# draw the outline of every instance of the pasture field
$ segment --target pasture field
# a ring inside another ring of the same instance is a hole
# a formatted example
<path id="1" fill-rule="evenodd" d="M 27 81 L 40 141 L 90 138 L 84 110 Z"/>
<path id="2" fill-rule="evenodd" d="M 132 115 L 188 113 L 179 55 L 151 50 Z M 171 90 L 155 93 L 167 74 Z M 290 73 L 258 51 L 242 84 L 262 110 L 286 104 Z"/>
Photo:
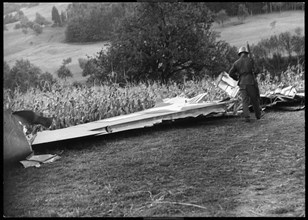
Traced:
<path id="1" fill-rule="evenodd" d="M 215 118 L 199 118 L 150 128 L 118 133 L 84 141 L 66 142 L 35 150 L 36 154 L 53 153 L 61 154 L 61 159 L 49 164 L 45 164 L 38 168 L 22 168 L 21 165 L 11 169 L 6 175 L 3 186 L 3 212 L 5 216 L 18 217 L 160 217 L 282 217 L 305 217 L 305 111 L 287 112 L 278 112 L 270 111 L 261 120 L 246 124 L 237 117 Z"/>
<path id="2" fill-rule="evenodd" d="M 305 34 L 305 11 L 286 11 L 286 12 L 257 15 L 250 17 L 245 20 L 243 24 L 239 23 L 237 18 L 233 17 L 222 26 L 214 24 L 214 30 L 220 32 L 221 38 L 219 39 L 224 40 L 233 46 L 240 47 L 246 45 L 247 40 L 251 44 L 257 44 L 262 39 L 266 39 L 273 35 L 278 35 L 281 33 L 288 31 L 295 35 L 295 29 L 299 27 L 302 29 L 302 34 Z M 270 24 L 276 20 L 276 24 L 273 29 Z"/>
<path id="3" fill-rule="evenodd" d="M 83 44 L 75 43 L 65 43 L 64 27 L 45 27 L 42 34 L 36 35 L 30 30 L 28 34 L 23 34 L 20 29 L 16 30 L 12 30 L 4 34 L 4 59 L 11 67 L 15 65 L 16 60 L 25 59 L 29 60 L 34 65 L 39 67 L 43 72 L 47 71 L 51 73 L 57 78 L 56 72 L 60 67 L 64 59 L 72 58 L 72 62 L 67 65 L 73 74 L 73 78 L 68 78 L 68 81 L 85 81 L 87 77 L 82 77 L 82 70 L 79 65 L 78 59 L 81 58 L 87 59 L 87 56 L 93 56 L 102 49 L 107 49 L 108 43 L 104 42 Z"/>

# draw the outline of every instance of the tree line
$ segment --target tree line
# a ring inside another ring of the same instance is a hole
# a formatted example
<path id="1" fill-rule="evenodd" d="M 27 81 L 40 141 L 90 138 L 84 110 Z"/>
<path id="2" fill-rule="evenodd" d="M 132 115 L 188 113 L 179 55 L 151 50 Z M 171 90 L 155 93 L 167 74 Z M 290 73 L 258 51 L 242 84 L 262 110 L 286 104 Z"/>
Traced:
<path id="1" fill-rule="evenodd" d="M 286 70 L 287 67 L 293 65 L 300 65 L 305 69 L 305 37 L 301 28 L 296 28 L 294 36 L 289 32 L 284 32 L 278 35 L 273 35 L 267 39 L 263 39 L 255 45 L 252 45 L 252 54 L 254 55 L 256 64 L 263 73 L 267 71 L 271 73 L 272 78 L 278 77 L 280 80 L 281 72 Z"/>
<path id="2" fill-rule="evenodd" d="M 90 42 L 110 40 L 113 36 L 115 30 L 119 24 L 121 19 L 130 14 L 134 7 L 135 3 L 73 3 L 68 6 L 67 11 L 67 18 L 68 20 L 65 33 L 67 42 Z"/>
<path id="3" fill-rule="evenodd" d="M 4 16 L 5 16 L 13 12 L 19 11 L 22 8 L 27 8 L 34 7 L 40 4 L 38 3 L 10 3 L 6 2 L 8 3 L 3 3 L 3 10 Z"/>
<path id="4" fill-rule="evenodd" d="M 3 70 L 3 85 L 5 89 L 9 89 L 13 91 L 17 89 L 21 92 L 25 92 L 31 88 L 38 88 L 42 90 L 50 89 L 52 85 L 58 82 L 58 79 L 54 77 L 51 73 L 47 72 L 43 72 L 39 67 L 33 64 L 27 59 L 20 59 L 15 61 L 15 65 L 11 68 L 6 61 L 4 61 Z M 73 74 L 67 66 L 72 61 L 71 57 L 63 60 L 62 64 L 56 72 L 58 78 L 65 81 L 70 77 L 73 77 Z"/>
<path id="5" fill-rule="evenodd" d="M 225 12 L 230 16 L 237 16 L 238 14 L 238 10 L 240 5 L 244 5 L 246 9 L 247 8 L 249 15 L 263 14 L 265 13 L 280 12 L 288 10 L 304 10 L 305 8 L 305 2 L 207 2 L 206 4 L 210 10 L 211 10 L 216 13 L 223 9 L 227 11 Z"/>

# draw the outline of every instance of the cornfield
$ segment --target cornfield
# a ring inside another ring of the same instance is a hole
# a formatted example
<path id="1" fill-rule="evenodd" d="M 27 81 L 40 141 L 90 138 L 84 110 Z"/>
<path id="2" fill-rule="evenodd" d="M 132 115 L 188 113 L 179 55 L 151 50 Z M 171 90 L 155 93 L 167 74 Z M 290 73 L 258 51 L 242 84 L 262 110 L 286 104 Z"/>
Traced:
<path id="1" fill-rule="evenodd" d="M 10 108 L 14 111 L 26 109 L 42 113 L 47 117 L 54 117 L 54 121 L 50 129 L 53 130 L 90 122 L 121 115 L 132 113 L 154 107 L 155 104 L 163 99 L 179 96 L 190 98 L 202 93 L 207 93 L 206 101 L 220 100 L 228 97 L 226 93 L 214 85 L 212 79 L 204 79 L 200 81 L 188 81 L 183 84 L 162 85 L 158 83 L 147 85 L 143 83 L 136 85 L 128 85 L 124 88 L 116 85 L 106 86 L 107 85 L 78 88 L 71 86 L 57 84 L 53 86 L 47 91 L 43 92 L 38 89 L 31 88 L 24 94 L 16 90 L 12 94 L 9 90 L 4 90 L 4 108 Z M 275 89 L 282 85 L 291 85 L 298 89 L 304 87 L 303 73 L 297 74 L 294 69 L 290 68 L 282 74 L 281 82 L 270 81 L 268 75 L 262 83 L 258 77 L 261 95 L 267 91 Z M 41 126 L 39 130 L 45 130 Z"/>

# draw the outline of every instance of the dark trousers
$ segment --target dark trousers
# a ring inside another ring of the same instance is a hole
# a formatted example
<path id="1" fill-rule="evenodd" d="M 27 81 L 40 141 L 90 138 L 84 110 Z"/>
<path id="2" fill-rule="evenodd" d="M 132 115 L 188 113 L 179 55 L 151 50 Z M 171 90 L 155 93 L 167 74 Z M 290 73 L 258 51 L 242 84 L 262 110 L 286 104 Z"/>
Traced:
<path id="1" fill-rule="evenodd" d="M 248 107 L 251 101 L 253 107 L 256 118 L 260 118 L 261 114 L 260 101 L 260 97 L 259 90 L 257 85 L 240 85 L 240 90 L 242 98 L 243 111 L 243 115 L 245 118 L 249 118 L 250 116 L 249 109 Z"/>

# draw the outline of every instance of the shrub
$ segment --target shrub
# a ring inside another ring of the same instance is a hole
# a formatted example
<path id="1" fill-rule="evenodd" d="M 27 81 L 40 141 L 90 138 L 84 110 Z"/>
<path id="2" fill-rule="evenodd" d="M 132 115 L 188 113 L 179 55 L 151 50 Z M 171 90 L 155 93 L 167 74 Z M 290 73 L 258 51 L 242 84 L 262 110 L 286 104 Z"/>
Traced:
<path id="1" fill-rule="evenodd" d="M 70 70 L 64 65 L 63 65 L 57 70 L 57 74 L 60 79 L 64 79 L 66 81 L 67 78 L 69 77 L 73 77 L 73 76 Z"/>
<path id="2" fill-rule="evenodd" d="M 27 60 L 26 60 L 20 59 L 22 60 L 17 60 L 14 66 L 10 69 L 9 73 L 7 73 L 8 69 L 6 66 L 4 81 L 4 88 L 8 88 L 12 90 L 14 90 L 18 87 L 21 92 L 25 92 L 31 87 L 36 87 L 39 83 L 38 78 L 39 80 L 39 76 L 41 73 L 41 69 L 38 67 L 32 64 Z"/>
<path id="3" fill-rule="evenodd" d="M 21 16 L 20 21 L 21 27 L 24 28 L 28 27 L 29 25 L 29 20 L 26 16 L 22 15 L 24 16 Z"/>
<path id="4" fill-rule="evenodd" d="M 15 24 L 14 29 L 20 29 L 21 28 L 21 24 L 20 23 L 16 23 L 18 24 Z"/>
<path id="5" fill-rule="evenodd" d="M 28 33 L 28 29 L 27 28 L 23 28 L 22 31 L 25 35 L 26 34 Z"/>
<path id="6" fill-rule="evenodd" d="M 44 73 L 39 76 L 40 88 L 43 91 L 51 91 L 51 86 L 57 82 L 56 78 L 55 80 L 52 74 L 48 72 L 46 72 Z"/>
<path id="7" fill-rule="evenodd" d="M 73 87 L 78 88 L 82 88 L 83 87 L 83 83 L 76 81 L 75 80 L 72 84 Z"/>
<path id="8" fill-rule="evenodd" d="M 43 28 L 41 27 L 42 26 L 36 23 L 34 23 L 33 28 L 34 32 L 38 35 L 42 33 L 43 32 Z"/>
<path id="9" fill-rule="evenodd" d="M 298 27 L 294 29 L 296 30 L 295 31 L 296 35 L 300 36 L 302 33 L 302 28 Z"/>
<path id="10" fill-rule="evenodd" d="M 66 65 L 72 62 L 72 59 L 70 58 L 66 58 L 68 59 L 63 59 L 63 65 Z"/>
<path id="11" fill-rule="evenodd" d="M 83 58 L 79 58 L 78 60 L 80 68 L 83 69 L 84 69 L 87 62 L 88 62 L 87 59 Z"/>
<path id="12" fill-rule="evenodd" d="M 17 16 L 14 16 L 10 14 L 6 15 L 4 17 L 4 24 L 7 24 L 17 22 L 18 20 Z"/>
<path id="13" fill-rule="evenodd" d="M 36 17 L 34 21 L 35 22 L 38 24 L 43 25 L 47 25 L 51 23 L 52 22 L 50 22 L 44 17 L 40 14 L 38 13 L 36 13 Z"/>

